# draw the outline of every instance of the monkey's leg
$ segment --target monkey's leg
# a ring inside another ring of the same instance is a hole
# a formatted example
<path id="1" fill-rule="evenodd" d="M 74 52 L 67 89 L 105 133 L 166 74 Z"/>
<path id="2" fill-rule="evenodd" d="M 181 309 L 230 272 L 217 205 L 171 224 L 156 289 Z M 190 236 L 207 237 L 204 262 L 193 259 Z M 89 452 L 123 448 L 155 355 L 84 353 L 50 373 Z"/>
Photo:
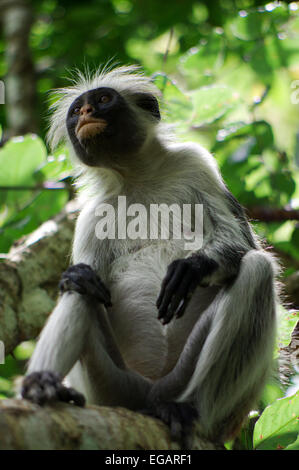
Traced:
<path id="1" fill-rule="evenodd" d="M 84 365 L 85 372 L 84 376 L 87 390 L 92 390 L 92 395 L 97 403 L 108 404 L 112 403 L 120 405 L 129 406 L 135 403 L 137 407 L 144 402 L 150 386 L 150 382 L 126 369 L 120 353 L 113 336 L 105 308 L 95 299 L 93 304 L 90 300 L 90 296 L 73 291 L 64 293 L 42 332 L 30 362 L 28 371 L 29 375 L 25 378 L 22 393 L 23 397 L 41 404 L 55 400 L 61 400 L 62 394 L 66 401 L 74 401 L 74 394 L 61 389 L 61 382 L 59 378 L 64 378 L 78 361 Z M 81 289 L 82 285 L 79 278 L 78 280 Z"/>
<path id="2" fill-rule="evenodd" d="M 174 369 L 154 385 L 150 394 L 151 402 L 160 404 L 170 401 L 193 404 L 198 411 L 202 432 L 209 438 L 217 440 L 226 439 L 236 431 L 261 391 L 272 359 L 275 330 L 275 300 L 272 263 L 266 253 L 252 249 L 242 259 L 238 276 L 231 285 L 222 289 L 208 308 L 202 315 L 195 326 Z"/>
<path id="3" fill-rule="evenodd" d="M 43 329 L 30 361 L 27 374 L 23 382 L 21 393 L 23 397 L 39 404 L 43 404 L 50 401 L 61 399 L 61 381 L 79 358 L 82 355 L 89 332 L 92 327 L 92 318 L 89 314 L 89 307 L 86 301 L 79 294 L 75 293 L 67 293 L 62 296 Z"/>
<path id="4" fill-rule="evenodd" d="M 126 367 L 120 354 L 115 355 L 113 344 L 115 340 L 110 335 L 111 328 L 108 322 L 104 325 L 102 314 L 96 318 L 96 319 L 90 332 L 88 340 L 81 358 L 67 376 L 67 381 L 73 386 L 83 389 L 88 402 L 94 404 L 110 406 L 123 406 L 133 410 L 138 410 L 145 407 L 148 394 L 152 385 L 152 382 L 130 369 Z"/>

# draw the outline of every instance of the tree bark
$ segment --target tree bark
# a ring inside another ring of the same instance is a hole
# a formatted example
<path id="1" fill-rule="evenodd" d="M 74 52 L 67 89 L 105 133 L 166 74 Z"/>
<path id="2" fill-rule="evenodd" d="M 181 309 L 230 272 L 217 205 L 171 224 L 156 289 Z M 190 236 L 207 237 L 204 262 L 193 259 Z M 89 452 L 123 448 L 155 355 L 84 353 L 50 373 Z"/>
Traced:
<path id="1" fill-rule="evenodd" d="M 299 220 L 299 210 L 288 208 L 279 208 L 259 206 L 255 206 L 251 207 L 247 207 L 246 211 L 250 219 L 256 219 L 260 221 L 269 222 L 280 222 L 290 220 Z"/>
<path id="2" fill-rule="evenodd" d="M 43 224 L 31 234 L 20 239 L 13 247 L 0 265 L 0 340 L 4 343 L 6 354 L 10 353 L 21 341 L 32 339 L 37 336 L 55 305 L 58 293 L 58 282 L 61 274 L 66 268 L 70 261 L 70 253 L 76 215 L 76 204 L 71 201 L 59 215 Z"/>
<path id="3" fill-rule="evenodd" d="M 89 406 L 85 408 L 81 408 L 71 405 L 59 403 L 51 406 L 41 407 L 24 400 L 11 400 L 0 400 L 0 450 L 176 450 L 180 449 L 179 444 L 170 440 L 168 427 L 160 421 L 120 407 L 107 407 Z M 225 448 L 221 445 L 215 444 L 198 437 L 195 432 L 193 441 L 192 450 L 221 450 Z"/>
<path id="4" fill-rule="evenodd" d="M 4 137 L 7 138 L 16 135 L 23 135 L 29 132 L 37 132 L 38 128 L 37 122 L 36 109 L 37 96 L 36 91 L 36 77 L 29 44 L 29 37 L 31 28 L 33 21 L 33 16 L 31 6 L 29 2 L 25 0 L 0 0 L 1 17 L 4 37 L 6 44 L 5 58 L 8 69 L 4 82 L 5 84 L 5 105 L 8 131 Z"/>

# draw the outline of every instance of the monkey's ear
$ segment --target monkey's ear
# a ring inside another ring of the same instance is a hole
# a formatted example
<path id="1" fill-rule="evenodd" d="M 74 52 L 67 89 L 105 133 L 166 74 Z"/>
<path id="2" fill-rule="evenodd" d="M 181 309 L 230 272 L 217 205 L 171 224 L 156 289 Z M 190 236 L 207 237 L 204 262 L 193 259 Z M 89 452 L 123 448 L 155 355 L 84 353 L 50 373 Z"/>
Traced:
<path id="1" fill-rule="evenodd" d="M 161 118 L 158 101 L 157 100 L 152 94 L 146 93 L 137 93 L 139 94 L 135 95 L 136 99 L 136 104 L 141 108 L 151 113 L 151 115 L 157 119 L 158 120 L 162 119 Z"/>

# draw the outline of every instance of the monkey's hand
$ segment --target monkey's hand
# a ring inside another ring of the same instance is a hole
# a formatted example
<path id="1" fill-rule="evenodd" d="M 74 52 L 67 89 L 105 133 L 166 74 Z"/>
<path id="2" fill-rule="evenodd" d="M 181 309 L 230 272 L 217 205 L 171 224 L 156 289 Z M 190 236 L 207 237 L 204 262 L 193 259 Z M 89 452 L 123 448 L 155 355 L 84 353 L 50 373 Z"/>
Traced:
<path id="1" fill-rule="evenodd" d="M 108 289 L 97 274 L 93 270 L 90 266 L 83 263 L 79 263 L 70 267 L 63 273 L 59 284 L 59 288 L 62 293 L 69 291 L 75 291 L 92 299 L 96 299 L 107 307 L 112 307 L 110 291 Z"/>
<path id="2" fill-rule="evenodd" d="M 24 378 L 21 391 L 21 396 L 25 399 L 42 406 L 58 401 L 72 403 L 77 406 L 83 407 L 85 404 L 85 397 L 74 389 L 64 386 L 59 375 L 51 371 L 41 371 L 39 372 L 33 372 Z"/>
<path id="3" fill-rule="evenodd" d="M 203 254 L 197 254 L 185 259 L 179 259 L 172 262 L 168 267 L 166 275 L 162 283 L 160 293 L 156 303 L 159 312 L 158 319 L 164 324 L 169 323 L 175 315 L 177 319 L 182 316 L 195 289 L 203 282 L 205 277 L 211 274 L 218 266 L 217 262 Z"/>

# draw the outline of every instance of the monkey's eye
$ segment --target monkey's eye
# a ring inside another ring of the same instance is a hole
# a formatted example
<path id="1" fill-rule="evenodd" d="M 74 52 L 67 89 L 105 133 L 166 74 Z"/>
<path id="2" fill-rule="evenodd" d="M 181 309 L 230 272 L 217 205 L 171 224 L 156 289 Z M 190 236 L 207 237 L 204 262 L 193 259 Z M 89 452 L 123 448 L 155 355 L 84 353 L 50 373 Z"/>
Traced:
<path id="1" fill-rule="evenodd" d="M 82 108 L 79 107 L 75 107 L 72 112 L 72 114 L 74 114 L 78 115 L 80 113 L 80 109 Z"/>
<path id="2" fill-rule="evenodd" d="M 111 101 L 112 97 L 108 95 L 102 95 L 99 99 L 99 103 L 104 104 L 109 103 Z"/>

